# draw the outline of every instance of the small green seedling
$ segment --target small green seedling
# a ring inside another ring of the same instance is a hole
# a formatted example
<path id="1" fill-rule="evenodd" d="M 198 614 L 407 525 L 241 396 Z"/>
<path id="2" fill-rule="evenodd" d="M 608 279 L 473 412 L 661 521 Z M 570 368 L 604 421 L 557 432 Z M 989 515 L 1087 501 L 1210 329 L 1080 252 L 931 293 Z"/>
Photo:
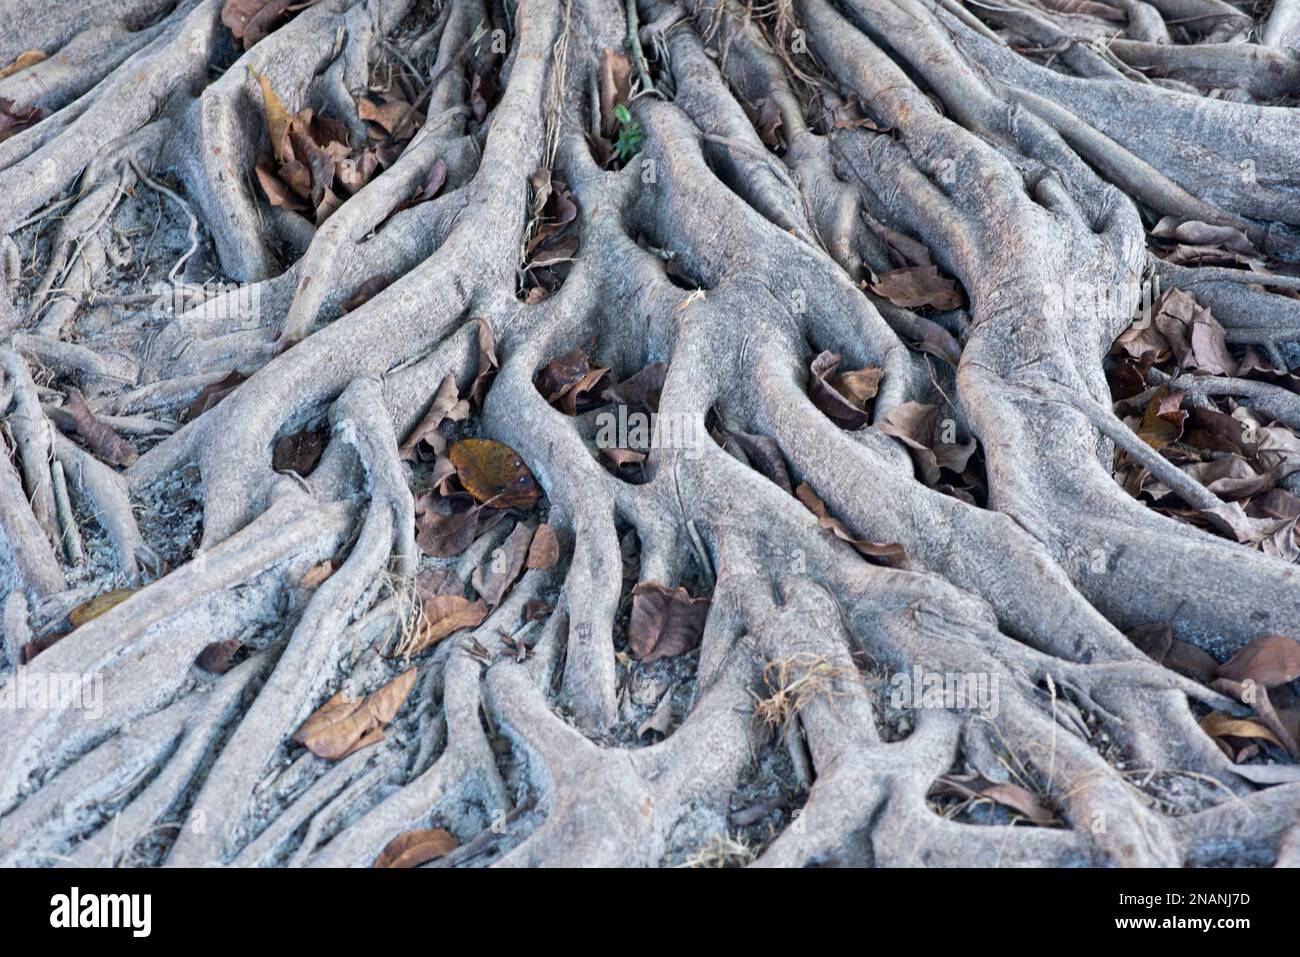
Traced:
<path id="1" fill-rule="evenodd" d="M 620 161 L 625 162 L 638 152 L 646 136 L 637 122 L 635 122 L 626 106 L 620 104 L 615 107 L 614 113 L 618 126 L 618 136 L 614 146 Z"/>

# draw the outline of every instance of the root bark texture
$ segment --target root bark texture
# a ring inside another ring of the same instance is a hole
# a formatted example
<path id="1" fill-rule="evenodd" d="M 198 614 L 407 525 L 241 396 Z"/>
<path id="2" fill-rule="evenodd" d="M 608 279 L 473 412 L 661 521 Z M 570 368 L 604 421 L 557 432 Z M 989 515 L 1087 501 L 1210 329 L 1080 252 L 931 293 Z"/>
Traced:
<path id="1" fill-rule="evenodd" d="M 1300 575 L 1285 549 L 1262 550 L 1150 509 L 1114 479 L 1117 449 L 1221 531 L 1234 502 L 1177 467 L 1114 414 L 1106 360 L 1154 281 L 1190 292 L 1225 328 L 1225 348 L 1296 360 L 1300 325 L 1300 5 L 1279 0 L 1263 20 L 1219 0 L 1071 5 L 902 0 L 649 0 L 326 0 L 306 7 L 245 50 L 222 23 L 220 0 L 19 3 L 0 46 L 0 67 L 29 49 L 49 54 L 0 79 L 0 96 L 43 113 L 0 144 L 0 415 L 0 583 L 6 586 L 3 691 L 28 704 L 0 709 L 0 863 L 368 866 L 402 833 L 442 826 L 461 846 L 435 865 L 1185 865 L 1294 863 L 1300 770 L 1285 745 L 1217 744 L 1198 723 L 1212 711 L 1295 731 L 1295 674 L 1261 707 L 1153 658 L 1125 634 L 1152 627 L 1214 668 L 1263 635 L 1297 636 Z M 324 214 L 272 202 L 260 170 L 279 120 L 345 128 L 329 150 L 289 132 L 305 181 L 353 161 Z M 414 667 L 409 694 L 352 749 L 323 756 L 299 731 L 321 706 L 372 695 Z M 1263 423 L 1300 428 L 1294 381 L 1205 376 L 1192 369 L 1165 381 L 1201 407 L 1226 396 Z M 448 443 L 488 438 L 509 448 L 540 486 L 540 502 L 511 510 L 478 493 Z M 1152 257 L 1150 231 L 1166 216 L 1233 243 L 1253 269 Z M 604 419 L 653 407 L 662 439 L 636 450 L 603 437 Z M 545 393 L 543 372 L 577 348 L 601 368 L 567 400 Z M 818 378 L 825 352 L 878 384 L 843 420 L 827 415 L 826 389 L 847 407 L 856 372 Z M 435 634 L 438 608 L 473 598 L 474 623 Z M 929 692 L 929 678 L 987 689 L 978 706 Z M 430 543 L 465 520 L 482 524 L 457 550 Z M 932 407 L 938 445 L 901 427 Z M 628 390 L 657 368 L 663 380 L 639 408 Z M 682 643 L 660 658 L 640 645 L 646 630 Z M 559 556 L 533 560 L 552 532 Z"/>

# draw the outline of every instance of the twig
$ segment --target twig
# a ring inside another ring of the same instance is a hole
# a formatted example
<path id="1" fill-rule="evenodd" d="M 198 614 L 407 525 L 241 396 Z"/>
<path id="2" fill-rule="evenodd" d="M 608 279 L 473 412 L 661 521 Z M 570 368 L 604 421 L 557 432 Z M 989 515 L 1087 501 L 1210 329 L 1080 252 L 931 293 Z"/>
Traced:
<path id="1" fill-rule="evenodd" d="M 197 250 L 198 246 L 197 232 L 198 228 L 198 222 L 189 204 L 175 192 L 149 177 L 132 158 L 129 162 L 136 173 L 144 183 L 159 193 L 166 196 L 181 207 L 190 220 L 190 224 L 188 233 L 190 240 L 190 247 L 187 251 L 176 263 L 168 273 L 168 282 L 174 282 L 176 273 Z"/>
<path id="2" fill-rule="evenodd" d="M 636 0 L 626 0 L 626 4 L 629 46 L 633 55 L 633 59 L 642 87 L 643 92 L 650 94 L 658 94 L 649 74 L 648 62 L 645 57 L 639 36 L 639 18 Z"/>
<path id="3" fill-rule="evenodd" d="M 80 565 L 86 562 L 81 538 L 74 517 L 68 493 L 65 474 L 62 462 L 55 460 L 52 464 L 52 474 L 54 495 L 60 528 L 60 538 L 68 561 L 74 565 Z"/>

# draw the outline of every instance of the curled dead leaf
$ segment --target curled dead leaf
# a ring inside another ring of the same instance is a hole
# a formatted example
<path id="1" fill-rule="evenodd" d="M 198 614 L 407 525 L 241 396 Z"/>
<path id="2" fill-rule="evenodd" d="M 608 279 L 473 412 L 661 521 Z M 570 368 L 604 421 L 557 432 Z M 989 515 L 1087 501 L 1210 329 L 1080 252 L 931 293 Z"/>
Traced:
<path id="1" fill-rule="evenodd" d="M 465 628 L 477 627 L 486 617 L 488 608 L 482 599 L 472 601 L 460 595 L 450 594 L 432 596 L 424 601 L 420 620 L 412 644 L 402 650 L 408 654 L 415 654 L 436 644 L 455 632 Z"/>
<path id="2" fill-rule="evenodd" d="M 197 656 L 195 663 L 202 670 L 215 674 L 223 674 L 231 668 L 234 656 L 243 646 L 243 641 L 233 638 L 210 643 Z"/>
<path id="3" fill-rule="evenodd" d="M 891 567 L 906 569 L 910 568 L 910 561 L 903 546 L 896 543 L 878 543 L 856 538 L 841 521 L 831 515 L 823 500 L 819 497 L 808 483 L 804 481 L 795 490 L 795 495 L 804 506 L 817 517 L 819 526 L 830 531 L 838 538 L 852 546 L 865 557 Z"/>
<path id="4" fill-rule="evenodd" d="M 709 609 L 710 598 L 693 598 L 684 587 L 671 589 L 654 582 L 641 582 L 632 591 L 633 601 L 627 632 L 630 647 L 634 657 L 647 662 L 688 652 L 698 645 L 702 636 Z"/>
<path id="5" fill-rule="evenodd" d="M 136 450 L 109 426 L 98 419 L 91 410 L 79 390 L 69 387 L 64 409 L 75 425 L 78 434 L 92 453 L 112 465 L 129 466 L 139 458 Z"/>
<path id="6" fill-rule="evenodd" d="M 345 698 L 342 692 L 337 693 L 308 718 L 292 737 L 293 741 L 302 744 L 319 757 L 329 760 L 338 760 L 383 738 L 382 727 L 392 721 L 414 686 L 416 669 L 410 668 L 365 698 L 358 700 Z"/>
<path id="7" fill-rule="evenodd" d="M 383 849 L 374 864 L 374 868 L 413 868 L 432 860 L 443 857 L 460 845 L 448 831 L 438 828 L 408 831 L 395 837 Z"/>
<path id="8" fill-rule="evenodd" d="M 475 569 L 471 577 L 471 584 L 490 609 L 496 607 L 523 569 L 527 559 L 534 532 L 534 528 L 520 521 L 500 546 L 494 550 L 485 564 Z"/>

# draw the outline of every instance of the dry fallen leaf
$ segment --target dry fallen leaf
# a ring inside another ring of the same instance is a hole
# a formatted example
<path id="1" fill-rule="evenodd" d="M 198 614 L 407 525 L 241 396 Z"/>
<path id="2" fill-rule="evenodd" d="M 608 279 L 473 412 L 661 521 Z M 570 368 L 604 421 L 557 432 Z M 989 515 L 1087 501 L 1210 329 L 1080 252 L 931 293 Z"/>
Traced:
<path id="1" fill-rule="evenodd" d="M 751 465 L 758 471 L 790 494 L 795 494 L 784 458 L 777 443 L 771 437 L 737 431 L 727 433 L 734 438 Z"/>
<path id="2" fill-rule="evenodd" d="M 1184 394 L 1182 391 L 1170 393 L 1167 387 L 1161 386 L 1152 397 L 1145 408 L 1138 432 L 1140 437 L 1149 445 L 1158 449 L 1177 441 L 1182 435 L 1184 421 L 1187 417 L 1188 413 L 1180 408 Z"/>
<path id="3" fill-rule="evenodd" d="M 383 738 L 382 727 L 393 719 L 414 686 L 417 669 L 411 668 L 365 698 L 358 700 L 347 700 L 341 692 L 337 693 L 308 718 L 292 737 L 295 742 L 302 744 L 319 757 L 329 760 L 338 760 Z"/>
<path id="4" fill-rule="evenodd" d="M 824 351 L 812 360 L 810 368 L 809 394 L 815 406 L 842 428 L 852 430 L 869 424 L 870 418 L 868 406 L 877 393 L 883 373 L 882 369 L 870 367 L 837 374 L 841 361 L 841 354 Z"/>
<path id="5" fill-rule="evenodd" d="M 275 471 L 290 471 L 306 477 L 314 470 L 323 453 L 329 438 L 329 429 L 327 425 L 316 429 L 305 429 L 295 433 L 281 437 L 276 443 L 273 451 L 272 466 Z"/>
<path id="6" fill-rule="evenodd" d="M 601 396 L 604 401 L 617 403 L 639 408 L 647 412 L 657 412 L 661 395 L 666 379 L 668 366 L 664 363 L 655 361 L 616 385 L 607 386 Z"/>
<path id="7" fill-rule="evenodd" d="M 471 577 L 471 584 L 489 608 L 496 607 L 523 569 L 528 556 L 534 531 L 532 526 L 519 522 L 500 546 L 492 552 L 485 564 L 475 569 Z"/>
<path id="8" fill-rule="evenodd" d="M 210 643 L 200 652 L 194 663 L 202 670 L 216 674 L 223 674 L 230 669 L 234 655 L 243 647 L 243 641 L 233 638 Z"/>
<path id="9" fill-rule="evenodd" d="M 1234 762 L 1242 759 L 1248 755 L 1243 754 L 1244 748 L 1233 748 L 1230 742 L 1221 741 L 1226 738 L 1250 740 L 1264 740 L 1286 749 L 1276 735 L 1261 723 L 1252 719 L 1234 718 L 1224 714 L 1213 712 L 1201 719 L 1200 726 L 1208 735 L 1216 740 Z"/>
<path id="10" fill-rule="evenodd" d="M 409 831 L 395 837 L 386 845 L 374 863 L 374 868 L 413 868 L 432 860 L 445 856 L 460 845 L 447 830 L 435 828 Z"/>
<path id="11" fill-rule="evenodd" d="M 99 420 L 90 409 L 80 391 L 69 387 L 64 409 L 72 419 L 78 433 L 92 453 L 112 465 L 129 466 L 139 458 L 136 450 L 109 426 Z"/>
<path id="12" fill-rule="evenodd" d="M 881 276 L 870 287 L 872 291 L 899 306 L 910 309 L 928 306 L 941 311 L 959 308 L 963 301 L 960 288 L 955 281 L 940 274 L 937 267 L 933 265 L 907 267 L 890 271 Z"/>
<path id="13" fill-rule="evenodd" d="M 936 441 L 937 434 L 942 434 L 939 416 L 940 406 L 911 401 L 906 401 L 890 409 L 878 424 L 879 430 L 901 441 L 907 448 L 923 482 L 932 487 L 938 486 L 941 478 L 940 468 L 945 468 L 956 473 L 963 473 L 978 444 L 973 438 L 961 445 L 953 441 Z"/>
<path id="14" fill-rule="evenodd" d="M 488 439 L 465 439 L 451 446 L 448 454 L 462 486 L 477 501 L 494 508 L 531 508 L 541 498 L 541 490 L 531 472 L 514 450 L 498 442 Z"/>
<path id="15" fill-rule="evenodd" d="M 443 421 L 462 421 L 470 415 L 469 403 L 460 399 L 454 375 L 448 374 L 441 383 L 427 412 L 398 450 L 403 461 L 418 461 L 429 456 L 422 454 L 426 449 L 436 455 L 441 454 L 445 449 L 445 441 L 439 431 Z"/>
<path id="16" fill-rule="evenodd" d="M 591 366 L 587 357 L 581 348 L 577 348 L 552 361 L 539 373 L 536 382 L 538 390 L 548 402 L 568 415 L 576 415 L 586 404 L 587 395 L 608 375 L 608 368 Z"/>
<path id="17" fill-rule="evenodd" d="M 415 654 L 433 646 L 458 630 L 479 626 L 487 615 L 488 608 L 482 599 L 471 601 L 460 595 L 434 595 L 425 600 L 422 607 L 422 614 L 412 643 L 403 650 L 408 654 Z"/>
<path id="18" fill-rule="evenodd" d="M 496 372 L 499 368 L 499 361 L 496 355 L 494 337 L 490 324 L 483 318 L 477 319 L 478 329 L 479 358 L 478 371 L 470 389 L 469 398 L 472 405 L 481 408 Z"/>
<path id="19" fill-rule="evenodd" d="M 878 543 L 856 538 L 842 522 L 830 515 L 826 505 L 807 482 L 803 482 L 795 490 L 795 494 L 799 501 L 817 517 L 820 527 L 829 530 L 838 538 L 853 546 L 864 557 L 877 560 L 888 566 L 905 569 L 910 569 L 910 561 L 903 546 L 896 543 Z"/>
<path id="20" fill-rule="evenodd" d="M 1048 826 L 1056 822 L 1053 814 L 1041 805 L 1035 796 L 1025 788 L 1011 783 L 997 783 L 977 775 L 948 775 L 940 778 L 931 790 L 931 794 L 953 796 L 965 799 L 986 798 L 1006 807 L 1039 826 Z"/>
<path id="21" fill-rule="evenodd" d="M 627 632 L 630 647 L 635 657 L 647 662 L 688 652 L 699 644 L 708 614 L 710 598 L 692 598 L 684 587 L 669 589 L 655 582 L 642 582 L 632 590 L 633 601 Z"/>
<path id="22" fill-rule="evenodd" d="M 390 277 L 384 274 L 378 274 L 368 278 L 359 285 L 351 296 L 341 304 L 340 308 L 342 313 L 346 314 L 355 310 L 388 287 L 393 281 Z"/>
<path id="23" fill-rule="evenodd" d="M 1294 680 L 1300 676 L 1300 642 L 1293 638 L 1275 634 L 1260 637 L 1250 642 L 1218 669 L 1218 677 L 1240 682 L 1249 680 L 1264 687 L 1274 687 Z"/>
<path id="24" fill-rule="evenodd" d="M 23 108 L 18 106 L 12 101 L 0 96 L 0 142 L 28 128 L 42 119 L 45 115 L 45 111 L 38 107 Z"/>
<path id="25" fill-rule="evenodd" d="M 273 30 L 288 13 L 310 6 L 318 0 L 225 0 L 221 13 L 221 21 L 242 44 L 243 49 L 247 50 Z"/>
<path id="26" fill-rule="evenodd" d="M 332 575 L 336 568 L 334 561 L 329 559 L 312 566 L 303 576 L 299 583 L 299 587 L 308 590 L 315 590 Z"/>
<path id="27" fill-rule="evenodd" d="M 101 594 L 73 608 L 69 614 L 69 618 L 73 628 L 78 628 L 90 621 L 102 615 L 123 602 L 133 594 L 137 589 L 131 588 L 117 588 Z"/>
<path id="28" fill-rule="evenodd" d="M 237 371 L 231 372 L 219 381 L 203 387 L 181 417 L 181 422 L 189 422 L 211 409 L 231 393 L 249 377 Z"/>
<path id="29" fill-rule="evenodd" d="M 417 520 L 417 545 L 427 555 L 443 558 L 461 554 L 480 535 L 494 527 L 504 517 L 505 512 L 476 504 L 466 510 L 453 512 L 447 515 L 432 511 L 422 512 Z"/>
<path id="30" fill-rule="evenodd" d="M 530 546 L 527 558 L 526 567 L 530 569 L 548 569 L 552 567 L 558 562 L 560 554 L 560 548 L 558 536 L 554 527 L 547 524 L 541 524 L 537 529 Z"/>
<path id="31" fill-rule="evenodd" d="M 45 60 L 47 56 L 43 51 L 34 49 L 20 53 L 12 63 L 0 70 L 0 79 L 6 78 L 20 71 Z"/>

